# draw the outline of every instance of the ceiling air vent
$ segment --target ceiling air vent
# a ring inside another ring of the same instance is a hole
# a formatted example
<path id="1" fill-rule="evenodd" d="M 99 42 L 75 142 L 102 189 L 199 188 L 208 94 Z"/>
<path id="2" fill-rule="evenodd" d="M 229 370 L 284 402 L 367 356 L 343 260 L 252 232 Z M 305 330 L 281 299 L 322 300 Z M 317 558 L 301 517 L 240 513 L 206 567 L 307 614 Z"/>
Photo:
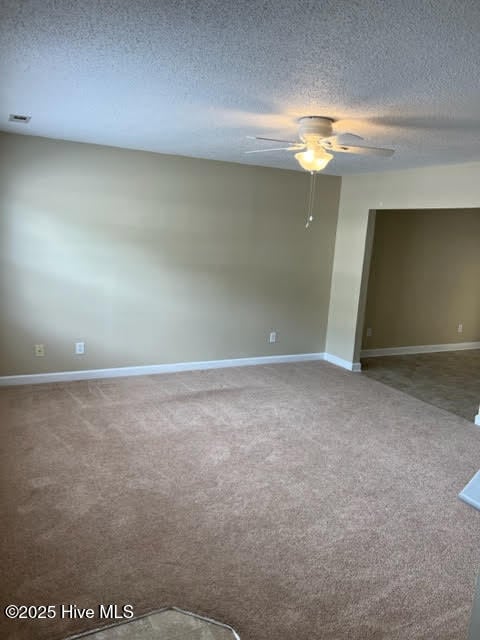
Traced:
<path id="1" fill-rule="evenodd" d="M 12 122 L 23 123 L 25 124 L 29 122 L 31 118 L 32 117 L 24 115 L 16 114 L 10 114 L 9 117 L 9 121 Z"/>

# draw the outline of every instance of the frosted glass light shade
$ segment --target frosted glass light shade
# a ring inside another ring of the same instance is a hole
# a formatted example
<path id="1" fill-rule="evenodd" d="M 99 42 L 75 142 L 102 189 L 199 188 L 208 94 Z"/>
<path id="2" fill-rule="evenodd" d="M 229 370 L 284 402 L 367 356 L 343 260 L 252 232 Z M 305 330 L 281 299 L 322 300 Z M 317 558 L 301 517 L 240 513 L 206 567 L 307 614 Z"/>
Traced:
<path id="1" fill-rule="evenodd" d="M 316 172 L 324 169 L 333 157 L 333 155 L 327 152 L 322 148 L 320 146 L 318 150 L 308 149 L 306 151 L 295 154 L 295 158 L 303 169 L 310 172 Z"/>

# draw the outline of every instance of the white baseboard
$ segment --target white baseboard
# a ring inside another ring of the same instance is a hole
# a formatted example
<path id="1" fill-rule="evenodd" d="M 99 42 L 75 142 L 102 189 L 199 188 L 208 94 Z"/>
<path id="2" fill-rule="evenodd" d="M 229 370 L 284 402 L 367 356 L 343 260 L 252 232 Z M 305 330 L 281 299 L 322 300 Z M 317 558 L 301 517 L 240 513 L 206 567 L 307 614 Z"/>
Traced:
<path id="1" fill-rule="evenodd" d="M 94 379 L 148 375 L 178 372 L 233 367 L 280 363 L 324 360 L 324 353 L 306 353 L 302 354 L 279 355 L 205 361 L 124 367 L 116 368 L 98 369 L 35 374 L 17 375 L 0 377 L 0 386 L 22 385 Z"/>
<path id="2" fill-rule="evenodd" d="M 404 355 L 453 351 L 465 350 L 480 349 L 480 342 L 465 342 L 461 343 L 455 343 L 428 345 L 407 346 L 386 348 L 371 349 L 361 350 L 361 357 L 376 357 L 390 355 Z"/>
<path id="3" fill-rule="evenodd" d="M 332 354 L 326 353 L 324 355 L 324 360 L 325 360 L 335 365 L 353 372 L 357 372 L 361 371 L 361 362 L 354 362 L 348 361 Z"/>
<path id="4" fill-rule="evenodd" d="M 280 363 L 312 361 L 320 361 L 324 360 L 350 371 L 361 371 L 361 363 L 353 363 L 327 353 L 311 353 L 252 357 L 206 361 L 124 367 L 116 368 L 98 369 L 34 374 L 16 375 L 0 377 L 0 387 L 18 385 L 22 385 L 73 381 L 95 379 L 149 375 L 187 371 L 258 365 Z"/>

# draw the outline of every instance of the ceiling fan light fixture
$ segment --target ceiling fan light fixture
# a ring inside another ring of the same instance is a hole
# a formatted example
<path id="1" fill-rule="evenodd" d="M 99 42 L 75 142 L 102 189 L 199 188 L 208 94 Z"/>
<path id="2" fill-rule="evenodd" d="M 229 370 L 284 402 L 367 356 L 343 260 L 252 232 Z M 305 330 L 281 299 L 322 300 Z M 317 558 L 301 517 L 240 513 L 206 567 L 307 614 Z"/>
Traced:
<path id="1" fill-rule="evenodd" d="M 322 148 L 320 146 L 318 150 L 308 149 L 306 151 L 295 154 L 295 158 L 303 169 L 310 172 L 319 172 L 325 168 L 333 157 L 333 155 L 327 152 Z"/>

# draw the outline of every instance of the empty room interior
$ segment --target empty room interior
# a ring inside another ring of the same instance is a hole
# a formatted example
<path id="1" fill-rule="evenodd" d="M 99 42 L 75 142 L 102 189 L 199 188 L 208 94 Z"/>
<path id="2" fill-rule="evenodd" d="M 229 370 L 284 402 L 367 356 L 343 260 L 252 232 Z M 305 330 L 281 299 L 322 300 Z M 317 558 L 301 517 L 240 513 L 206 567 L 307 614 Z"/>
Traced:
<path id="1" fill-rule="evenodd" d="M 472 0 L 320 2 L 305 0 L 249 2 L 191 1 L 0 0 L 0 563 L 0 637 L 9 640 L 480 640 L 480 372 L 480 39 L 480 5 Z"/>

